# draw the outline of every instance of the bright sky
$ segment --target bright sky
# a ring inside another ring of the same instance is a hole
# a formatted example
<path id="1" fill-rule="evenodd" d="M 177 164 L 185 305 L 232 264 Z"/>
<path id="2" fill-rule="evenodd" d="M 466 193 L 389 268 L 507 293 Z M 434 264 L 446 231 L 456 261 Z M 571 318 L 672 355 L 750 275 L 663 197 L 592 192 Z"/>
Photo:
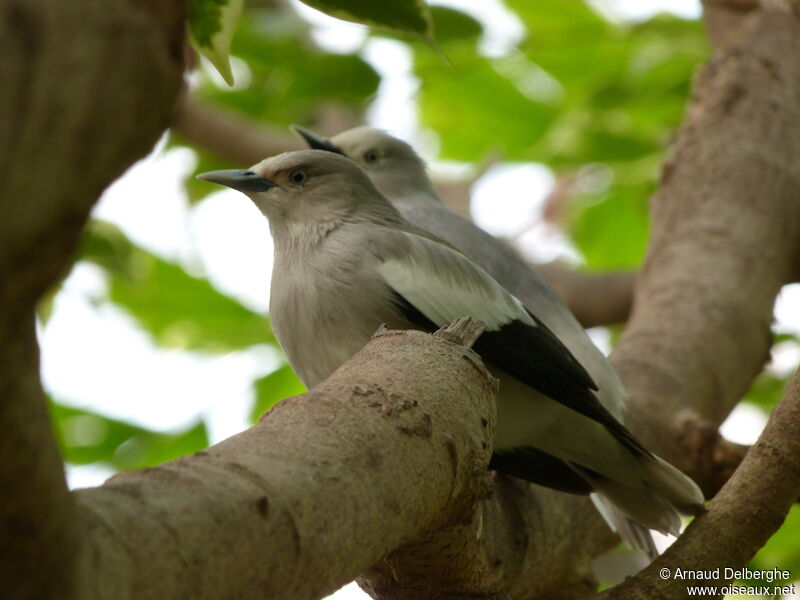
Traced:
<path id="1" fill-rule="evenodd" d="M 270 349 L 255 349 L 220 356 L 165 350 L 154 345 L 123 312 L 105 303 L 97 303 L 106 285 L 101 269 L 88 264 L 77 265 L 56 300 L 53 315 L 41 332 L 43 384 L 60 401 L 159 430 L 177 429 L 201 418 L 209 425 L 213 444 L 248 426 L 246 416 L 252 400 L 251 381 L 275 368 L 278 359 Z M 177 260 L 195 272 L 204 272 L 218 289 L 257 311 L 266 311 L 273 249 L 265 220 L 245 196 L 230 190 L 215 193 L 191 209 L 179 182 L 194 166 L 194 154 L 187 149 L 159 150 L 139 163 L 105 193 L 94 214 L 117 225 L 139 245 L 169 259 Z M 522 242 L 541 260 L 576 257 L 564 235 L 539 223 L 543 199 L 553 178 L 545 167 L 533 164 L 498 164 L 475 184 L 473 207 L 475 221 L 496 235 L 518 234 L 520 222 L 536 224 Z M 377 38 L 368 42 L 362 53 L 384 76 L 384 83 L 368 117 L 370 122 L 409 140 L 427 157 L 435 153 L 435 142 L 419 134 L 413 97 L 417 84 L 410 72 L 410 53 L 401 43 Z M 486 32 L 481 48 L 488 54 L 503 55 L 523 33 L 518 20 L 497 1 L 447 0 L 433 3 L 461 8 L 483 22 Z M 343 50 L 358 47 L 364 40 L 363 28 L 338 22 L 301 5 L 300 11 L 314 23 L 319 43 Z M 697 1 L 597 0 L 596 4 L 617 17 L 642 18 L 660 9 L 696 16 L 700 9 Z M 741 442 L 753 442 L 765 417 L 757 410 L 740 406 L 724 426 L 725 435 Z M 800 332 L 800 284 L 786 287 L 776 307 L 777 330 Z M 93 466 L 69 468 L 69 485 L 79 487 L 101 484 L 110 471 Z M 773 369 L 787 372 L 797 365 L 800 355 L 796 344 L 776 349 Z M 367 597 L 351 584 L 335 595 L 336 600 Z M 446 171 L 454 166 L 433 162 L 433 170 Z M 236 64 L 237 71 L 247 77 L 247 65 Z M 593 336 L 603 346 L 603 332 Z"/>

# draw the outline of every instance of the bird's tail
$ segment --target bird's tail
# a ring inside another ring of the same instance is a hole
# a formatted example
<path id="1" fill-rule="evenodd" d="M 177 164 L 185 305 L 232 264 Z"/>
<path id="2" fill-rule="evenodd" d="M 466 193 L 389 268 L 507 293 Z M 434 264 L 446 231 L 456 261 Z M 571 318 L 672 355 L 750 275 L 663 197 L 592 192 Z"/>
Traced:
<path id="1" fill-rule="evenodd" d="M 641 551 L 652 560 L 658 556 L 658 551 L 655 546 L 650 530 L 643 525 L 629 517 L 608 498 L 598 493 L 592 493 L 590 497 L 598 511 L 611 529 L 620 536 L 623 541 L 633 549 Z"/>
<path id="2" fill-rule="evenodd" d="M 704 511 L 703 495 L 696 483 L 676 468 L 655 455 L 640 455 L 639 459 L 642 469 L 642 483 L 634 486 L 612 480 L 596 473 L 578 467 L 580 473 L 589 481 L 596 493 L 593 498 L 599 511 L 612 528 L 628 543 L 652 556 L 655 551 L 652 540 L 647 529 L 652 529 L 677 536 L 680 532 L 681 516 L 695 515 Z"/>

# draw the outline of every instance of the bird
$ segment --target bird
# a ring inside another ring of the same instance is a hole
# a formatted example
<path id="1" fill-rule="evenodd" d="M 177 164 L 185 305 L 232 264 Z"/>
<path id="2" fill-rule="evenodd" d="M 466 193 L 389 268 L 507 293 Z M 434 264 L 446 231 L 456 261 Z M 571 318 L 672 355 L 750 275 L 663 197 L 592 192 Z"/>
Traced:
<path id="1" fill-rule="evenodd" d="M 703 510 L 703 496 L 696 484 L 679 470 L 646 449 L 598 399 L 598 385 L 572 353 L 536 314 L 457 248 L 410 222 L 380 193 L 362 167 L 342 155 L 322 150 L 301 150 L 270 157 L 246 170 L 211 171 L 197 177 L 244 192 L 267 218 L 275 249 L 269 308 L 272 327 L 294 370 L 309 389 L 324 379 L 366 345 L 380 325 L 398 329 L 435 330 L 464 315 L 483 322 L 487 328 L 473 346 L 499 381 L 496 434 L 491 467 L 510 475 L 570 493 L 599 495 L 598 510 L 629 544 L 653 557 L 655 550 L 647 528 L 678 535 L 681 514 L 697 514 Z"/>
<path id="2" fill-rule="evenodd" d="M 511 245 L 494 237 L 467 219 L 449 209 L 438 196 L 428 175 L 425 163 L 409 144 L 378 128 L 361 126 L 343 131 L 327 139 L 300 125 L 290 126 L 311 148 L 341 154 L 355 161 L 365 170 L 377 188 L 409 222 L 430 232 L 458 248 L 484 269 L 506 289 L 521 300 L 525 306 L 535 307 L 537 315 L 584 366 L 600 389 L 595 393 L 601 403 L 619 422 L 624 422 L 628 396 L 617 374 L 556 291 L 539 275 Z M 592 493 L 591 498 L 611 528 L 632 546 L 652 557 L 657 553 L 650 533 L 601 496 Z M 493 458 L 491 466 L 508 472 L 512 467 L 508 463 L 516 459 L 513 455 L 497 453 Z M 552 485 L 540 479 L 538 483 Z"/>
<path id="3" fill-rule="evenodd" d="M 312 148 L 340 154 L 352 159 L 365 170 L 376 187 L 409 222 L 437 236 L 462 251 L 528 307 L 534 307 L 537 315 L 582 364 L 599 387 L 596 395 L 603 406 L 620 422 L 624 423 L 628 396 L 622 383 L 605 356 L 596 346 L 560 296 L 511 245 L 494 237 L 469 220 L 451 211 L 438 196 L 428 175 L 425 163 L 409 144 L 378 128 L 361 126 L 343 131 L 328 139 L 302 126 L 292 124 L 291 129 Z M 593 494 L 592 499 L 612 529 L 631 545 L 651 556 L 656 554 L 651 535 L 637 523 L 629 519 L 601 496 Z M 495 454 L 491 467 L 502 466 L 508 472 L 513 455 Z"/>
<path id="4" fill-rule="evenodd" d="M 624 421 L 627 394 L 621 382 L 603 354 L 596 346 L 560 296 L 511 245 L 494 237 L 469 220 L 453 212 L 439 198 L 427 173 L 425 163 L 409 144 L 378 128 L 361 126 L 346 130 L 327 139 L 302 126 L 292 124 L 292 128 L 312 148 L 341 154 L 352 159 L 365 170 L 376 187 L 409 222 L 439 237 L 462 251 L 528 307 L 535 307 L 537 316 L 548 326 L 586 368 L 600 388 L 598 395 L 605 407 L 620 421 Z"/>

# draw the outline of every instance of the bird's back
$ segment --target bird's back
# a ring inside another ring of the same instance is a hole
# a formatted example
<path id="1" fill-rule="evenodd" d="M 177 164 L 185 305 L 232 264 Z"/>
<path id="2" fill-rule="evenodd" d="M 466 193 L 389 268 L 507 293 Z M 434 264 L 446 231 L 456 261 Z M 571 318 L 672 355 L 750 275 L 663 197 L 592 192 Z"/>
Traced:
<path id="1" fill-rule="evenodd" d="M 522 301 L 524 305 L 542 320 L 586 368 L 600 389 L 599 396 L 601 401 L 615 417 L 622 420 L 626 395 L 623 386 L 602 353 L 594 344 L 561 298 L 530 266 L 513 247 L 489 234 L 471 222 L 450 210 L 436 198 L 409 197 L 405 198 L 390 198 L 397 209 L 409 222 L 440 237 L 467 255 L 483 268 L 507 290 Z"/>

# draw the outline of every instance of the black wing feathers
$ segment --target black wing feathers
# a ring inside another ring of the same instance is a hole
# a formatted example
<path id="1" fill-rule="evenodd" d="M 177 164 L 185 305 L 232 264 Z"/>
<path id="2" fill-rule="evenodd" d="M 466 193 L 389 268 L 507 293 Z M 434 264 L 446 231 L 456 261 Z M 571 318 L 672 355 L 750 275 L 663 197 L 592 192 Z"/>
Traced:
<path id="1" fill-rule="evenodd" d="M 391 287 L 392 301 L 396 308 L 404 317 L 424 331 L 431 332 L 435 331 L 440 328 L 420 311 L 401 294 Z"/>
<path id="2" fill-rule="evenodd" d="M 652 455 L 630 433 L 599 401 L 592 390 L 598 389 L 588 373 L 563 344 L 539 319 L 529 312 L 531 318 L 537 323 L 535 327 L 518 320 L 510 321 L 498 330 L 484 332 L 474 345 L 474 349 L 485 361 L 565 406 L 604 425 L 619 441 L 636 454 Z M 401 294 L 392 289 L 395 306 L 402 315 L 423 330 L 433 331 L 439 328 Z"/>
<path id="3" fill-rule="evenodd" d="M 592 486 L 564 461 L 533 447 L 521 447 L 502 452 L 496 452 L 492 455 L 489 468 L 503 473 L 560 491 L 574 494 L 587 495 L 593 491 Z"/>
<path id="4" fill-rule="evenodd" d="M 567 349 L 543 323 L 536 318 L 537 326 L 532 326 L 517 320 L 511 321 L 496 331 L 487 331 L 475 342 L 474 349 L 485 361 L 556 401 L 602 424 L 624 445 L 636 454 L 651 455 L 610 412 L 599 401 L 593 392 L 597 388 L 588 374 Z"/>

